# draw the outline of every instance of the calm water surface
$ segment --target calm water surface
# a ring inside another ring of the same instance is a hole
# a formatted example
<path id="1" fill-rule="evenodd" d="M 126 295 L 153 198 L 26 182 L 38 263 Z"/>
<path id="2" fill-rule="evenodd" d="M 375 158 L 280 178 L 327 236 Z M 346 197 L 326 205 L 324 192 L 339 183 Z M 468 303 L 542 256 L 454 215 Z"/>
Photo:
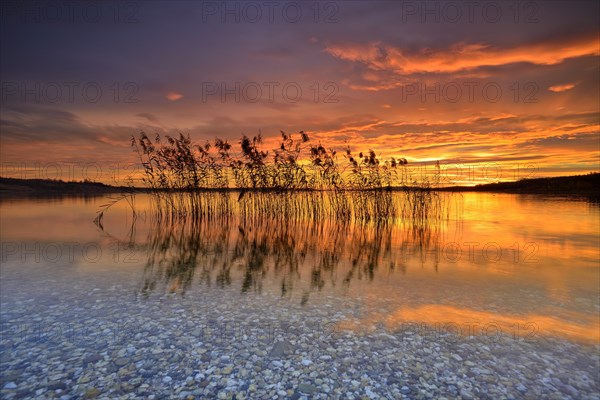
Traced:
<path id="1" fill-rule="evenodd" d="M 503 194 L 469 194 L 451 195 L 446 201 L 450 207 L 443 220 L 417 226 L 408 221 L 357 223 L 266 220 L 250 221 L 239 218 L 221 218 L 193 223 L 157 223 L 151 216 L 144 195 L 135 199 L 138 216 L 134 221 L 125 201 L 108 211 L 101 230 L 92 221 L 100 205 L 108 202 L 108 198 L 70 198 L 55 200 L 6 200 L 0 203 L 2 219 L 2 287 L 3 317 L 11 317 L 11 302 L 24 298 L 47 305 L 65 296 L 83 303 L 90 301 L 89 290 L 100 296 L 116 284 L 128 289 L 131 295 L 119 301 L 138 301 L 142 298 L 167 292 L 184 294 L 220 287 L 243 295 L 230 301 L 242 301 L 245 293 L 262 293 L 280 296 L 282 302 L 318 305 L 331 296 L 359 301 L 363 310 L 361 318 L 344 321 L 344 327 L 360 329 L 380 322 L 390 327 L 407 322 L 496 324 L 504 331 L 513 331 L 521 325 L 539 335 L 560 335 L 576 340 L 599 341 L 599 206 L 593 203 L 563 199 Z"/>
<path id="2" fill-rule="evenodd" d="M 193 332 L 198 337 L 198 321 L 255 323 L 263 330 L 296 324 L 302 330 L 309 326 L 319 333 L 348 332 L 363 334 L 379 330 L 395 333 L 412 331 L 453 333 L 457 337 L 507 337 L 517 340 L 555 340 L 598 349 L 600 322 L 599 205 L 581 200 L 502 194 L 446 194 L 444 217 L 426 223 L 400 219 L 384 222 L 350 222 L 243 218 L 239 216 L 195 221 L 166 222 L 155 219 L 146 196 L 135 197 L 136 219 L 125 201 L 118 203 L 106 213 L 101 228 L 93 223 L 96 212 L 110 198 L 5 199 L 0 202 L 2 255 L 0 288 L 4 382 L 19 380 L 12 370 L 29 370 L 30 366 L 15 367 L 17 354 L 10 351 L 27 342 L 63 340 L 106 352 L 115 343 L 95 340 L 101 335 L 135 337 L 157 321 L 168 331 Z M 591 373 L 599 368 L 588 360 L 581 367 Z M 68 360 L 68 348 L 59 347 L 58 355 Z"/>

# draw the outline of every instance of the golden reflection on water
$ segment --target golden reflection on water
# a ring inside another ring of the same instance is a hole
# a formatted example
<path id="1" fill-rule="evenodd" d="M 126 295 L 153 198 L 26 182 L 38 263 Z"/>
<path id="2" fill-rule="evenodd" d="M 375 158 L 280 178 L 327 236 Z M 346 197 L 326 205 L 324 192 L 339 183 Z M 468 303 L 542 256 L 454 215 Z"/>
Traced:
<path id="1" fill-rule="evenodd" d="M 362 304 L 362 317 L 341 323 L 340 327 L 360 329 L 380 322 L 392 330 L 406 323 L 443 324 L 496 324 L 506 333 L 520 326 L 537 327 L 539 335 L 558 336 L 580 341 L 599 341 L 599 207 L 594 203 L 502 194 L 466 193 L 445 195 L 436 215 L 424 220 L 405 217 L 379 221 L 358 221 L 335 218 L 314 220 L 309 214 L 296 218 L 270 217 L 258 218 L 245 214 L 195 219 L 185 218 L 172 220 L 156 217 L 150 196 L 135 196 L 136 220 L 126 204 L 119 203 L 105 214 L 102 231 L 91 223 L 95 213 L 107 199 L 86 200 L 66 199 L 49 203 L 34 201 L 0 202 L 2 225 L 1 242 L 53 242 L 85 241 L 96 243 L 111 255 L 94 264 L 78 256 L 73 265 L 92 279 L 102 279 L 97 272 L 137 268 L 142 271 L 139 293 L 142 297 L 163 291 L 181 293 L 206 285 L 236 289 L 242 292 L 270 293 L 300 304 L 325 302 L 328 296 L 346 297 Z M 128 263 L 112 257 L 115 248 L 131 252 L 136 262 Z M 397 205 L 404 201 L 400 194 L 394 194 Z M 20 258 L 9 258 L 9 262 L 19 264 Z"/>
<path id="2" fill-rule="evenodd" d="M 418 328 L 418 324 L 425 324 L 432 329 L 437 329 L 441 332 L 453 333 L 468 336 L 484 335 L 490 337 L 503 333 L 518 339 L 525 339 L 532 338 L 537 335 L 562 337 L 581 342 L 600 343 L 600 320 L 598 316 L 581 313 L 572 313 L 572 320 L 561 319 L 553 316 L 533 314 L 514 315 L 474 310 L 470 308 L 436 304 L 428 304 L 415 307 L 400 307 L 395 311 L 384 314 L 372 314 L 361 320 L 347 320 L 338 324 L 337 329 L 363 330 L 382 322 L 389 329 L 395 331 Z"/>

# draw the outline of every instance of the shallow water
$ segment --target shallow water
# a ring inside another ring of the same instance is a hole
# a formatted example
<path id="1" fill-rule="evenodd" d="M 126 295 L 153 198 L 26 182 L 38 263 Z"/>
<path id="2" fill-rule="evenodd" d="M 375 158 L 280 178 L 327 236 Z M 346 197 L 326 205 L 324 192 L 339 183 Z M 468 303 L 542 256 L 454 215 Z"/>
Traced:
<path id="1" fill-rule="evenodd" d="M 10 397 L 78 395 L 177 396 L 273 397 L 302 396 L 345 397 L 378 395 L 389 398 L 435 395 L 484 397 L 485 392 L 508 397 L 557 395 L 596 398 L 600 325 L 599 205 L 582 200 L 503 194 L 443 194 L 443 211 L 426 221 L 400 217 L 384 221 L 312 220 L 309 215 L 298 218 L 251 218 L 238 215 L 175 221 L 156 219 L 149 198 L 137 195 L 135 202 L 136 218 L 124 200 L 107 210 L 100 227 L 92 223 L 97 211 L 109 198 L 17 199 L 0 201 L 2 256 L 0 292 L 2 333 L 2 393 Z M 344 346 L 360 359 L 349 362 L 376 372 L 361 381 L 361 373 L 323 384 L 327 371 L 319 372 L 320 365 L 345 361 L 340 352 Z M 409 370 L 420 364 L 456 375 L 456 383 L 434 374 L 435 390 L 423 384 L 415 373 L 393 373 L 384 380 L 385 371 Z M 267 367 L 290 381 L 277 388 L 275 378 L 258 381 L 241 373 L 244 348 L 250 349 L 254 372 L 262 374 Z M 524 351 L 530 352 L 529 375 L 508 371 Z M 488 362 L 508 369 L 489 383 L 480 369 Z M 380 345 L 395 362 L 368 361 Z M 587 377 L 569 381 L 553 375 L 572 372 L 574 368 Z M 279 343 L 289 344 L 294 350 L 273 355 Z M 295 361 L 300 375 L 293 375 L 285 365 Z M 475 348 L 478 355 L 466 366 L 462 363 Z M 155 361 L 143 364 L 140 347 Z M 446 364 L 435 367 L 440 352 L 446 354 Z M 462 368 L 477 371 L 461 381 Z M 408 367 L 398 352 L 410 352 Z M 431 348 L 431 353 L 419 354 L 421 348 Z M 250 392 L 251 384 L 258 384 L 257 392 Z M 122 382 L 139 379 L 133 386 Z M 413 348 L 413 336 L 421 344 Z M 381 342 L 391 339 L 396 347 Z"/>

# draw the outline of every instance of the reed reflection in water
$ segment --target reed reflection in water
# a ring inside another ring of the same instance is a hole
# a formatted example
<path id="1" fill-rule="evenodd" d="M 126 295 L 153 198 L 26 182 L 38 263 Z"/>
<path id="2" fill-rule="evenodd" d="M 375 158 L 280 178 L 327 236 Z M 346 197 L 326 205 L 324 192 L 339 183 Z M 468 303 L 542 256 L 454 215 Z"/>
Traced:
<path id="1" fill-rule="evenodd" d="M 343 192 L 331 194 L 307 191 L 291 193 L 250 192 L 241 198 L 238 192 L 217 192 L 162 194 L 152 196 L 144 222 L 139 218 L 133 219 L 130 232 L 135 233 L 137 224 L 146 224 L 148 235 L 144 243 L 133 243 L 142 247 L 147 254 L 143 283 L 139 291 L 146 296 L 156 290 L 185 293 L 195 281 L 205 285 L 223 287 L 238 285 L 241 292 L 261 292 L 266 283 L 276 287 L 281 296 L 290 296 L 296 290 L 300 290 L 302 304 L 308 302 L 311 291 L 320 291 L 328 285 L 333 288 L 347 289 L 353 280 L 371 281 L 378 271 L 403 271 L 408 257 L 424 257 L 432 246 L 440 242 L 443 229 L 453 211 L 447 194 L 422 191 L 413 193 L 383 191 L 370 193 L 365 202 L 384 204 L 397 211 L 384 218 L 352 218 L 343 216 L 363 215 L 358 207 L 349 214 L 327 214 L 327 201 L 345 201 L 350 194 Z M 422 198 L 428 203 L 416 208 L 410 196 Z M 177 212 L 173 213 L 164 205 L 176 203 Z M 131 237 L 123 241 L 129 246 L 134 241 Z M 454 213 L 460 212 L 460 208 L 454 207 Z"/>

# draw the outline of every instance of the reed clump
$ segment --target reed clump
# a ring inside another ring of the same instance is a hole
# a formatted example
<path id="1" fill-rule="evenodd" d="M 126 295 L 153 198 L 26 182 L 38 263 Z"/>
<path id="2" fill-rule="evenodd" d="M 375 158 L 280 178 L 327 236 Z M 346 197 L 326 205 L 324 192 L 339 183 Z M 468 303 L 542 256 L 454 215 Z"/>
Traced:
<path id="1" fill-rule="evenodd" d="M 199 218 L 238 214 L 249 217 L 283 216 L 288 219 L 310 218 L 318 221 L 333 218 L 339 220 L 375 220 L 401 218 L 429 218 L 439 206 L 439 196 L 433 191 L 437 179 L 416 179 L 407 167 L 408 161 L 404 158 L 383 159 L 372 150 L 356 153 L 347 148 L 341 158 L 336 150 L 312 142 L 306 133 L 291 134 L 281 131 L 281 141 L 275 149 L 264 151 L 262 134 L 250 137 L 243 134 L 236 146 L 218 138 L 200 145 L 194 144 L 188 136 L 180 134 L 176 137 L 155 135 L 153 140 L 144 132 L 132 137 L 131 143 L 140 158 L 144 173 L 142 180 L 152 193 L 159 213 L 170 218 Z M 411 194 L 398 203 L 394 191 L 403 191 Z M 238 196 L 230 196 L 233 191 Z"/>

